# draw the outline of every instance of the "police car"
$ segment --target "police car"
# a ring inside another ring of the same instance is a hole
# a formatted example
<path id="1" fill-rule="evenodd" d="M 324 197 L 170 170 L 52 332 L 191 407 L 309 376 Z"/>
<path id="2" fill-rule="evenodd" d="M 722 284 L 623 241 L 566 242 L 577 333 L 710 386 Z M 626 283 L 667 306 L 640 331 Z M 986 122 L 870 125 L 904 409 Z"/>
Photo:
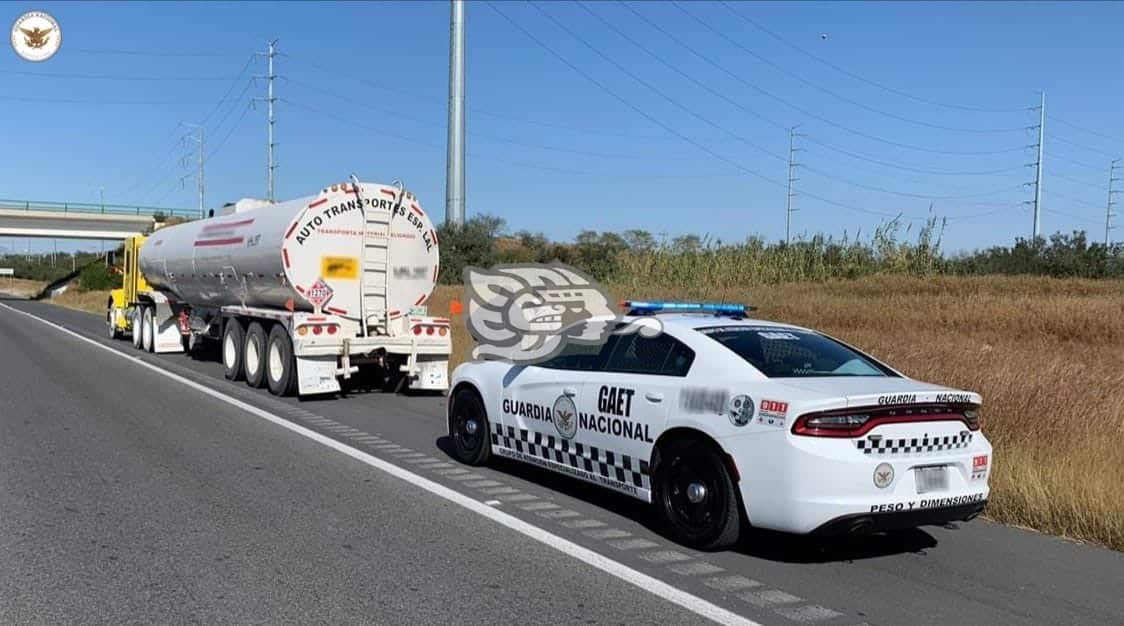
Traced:
<path id="1" fill-rule="evenodd" d="M 644 319 L 659 319 L 662 333 L 613 333 L 603 345 L 567 344 L 551 359 L 528 366 L 499 361 L 465 362 L 453 373 L 447 420 L 457 458 L 466 464 L 483 464 L 493 455 L 521 461 L 606 487 L 653 504 L 673 537 L 698 549 L 718 549 L 735 543 L 744 524 L 791 533 L 844 534 L 874 532 L 973 519 L 986 507 L 992 447 L 979 428 L 979 394 L 916 381 L 846 344 L 814 330 L 747 317 L 748 306 L 723 304 L 649 302 L 627 302 L 628 314 L 614 323 L 629 324 Z"/>

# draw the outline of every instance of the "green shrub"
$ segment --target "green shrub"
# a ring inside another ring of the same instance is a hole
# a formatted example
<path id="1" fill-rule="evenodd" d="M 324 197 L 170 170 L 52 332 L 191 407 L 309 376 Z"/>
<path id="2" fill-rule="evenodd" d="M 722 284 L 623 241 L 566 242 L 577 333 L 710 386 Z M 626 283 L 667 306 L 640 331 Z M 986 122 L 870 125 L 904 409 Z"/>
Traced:
<path id="1" fill-rule="evenodd" d="M 119 285 L 120 279 L 117 274 L 113 273 L 110 268 L 101 262 L 96 262 L 88 265 L 79 272 L 78 279 L 78 288 L 89 291 L 111 289 Z"/>

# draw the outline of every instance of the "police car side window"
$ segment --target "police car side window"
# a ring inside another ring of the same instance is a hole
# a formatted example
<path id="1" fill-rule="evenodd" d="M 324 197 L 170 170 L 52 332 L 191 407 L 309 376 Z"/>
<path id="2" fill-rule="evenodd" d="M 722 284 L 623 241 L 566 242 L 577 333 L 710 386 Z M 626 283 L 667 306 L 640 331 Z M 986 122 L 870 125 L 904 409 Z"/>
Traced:
<path id="1" fill-rule="evenodd" d="M 693 362 L 694 354 L 692 350 L 665 333 L 654 337 L 644 337 L 637 333 L 630 333 L 619 337 L 617 344 L 608 360 L 604 370 L 614 372 L 678 376 L 686 376 Z"/>
<path id="2" fill-rule="evenodd" d="M 602 349 L 602 345 L 568 342 L 557 355 L 537 365 L 541 367 L 553 369 L 589 371 L 597 369 Z"/>

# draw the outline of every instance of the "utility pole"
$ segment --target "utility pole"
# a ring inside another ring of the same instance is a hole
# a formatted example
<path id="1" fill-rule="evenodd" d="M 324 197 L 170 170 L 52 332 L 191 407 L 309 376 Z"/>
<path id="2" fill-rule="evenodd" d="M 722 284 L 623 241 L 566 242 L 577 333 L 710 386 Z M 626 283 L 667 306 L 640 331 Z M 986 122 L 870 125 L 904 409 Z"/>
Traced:
<path id="1" fill-rule="evenodd" d="M 197 166 L 198 170 L 196 175 L 198 196 L 199 214 L 200 219 L 205 217 L 205 190 L 204 167 L 205 160 L 204 155 L 204 127 L 199 124 L 180 122 L 184 126 L 195 129 L 195 133 L 193 138 L 190 133 L 183 137 L 184 140 L 190 138 L 197 143 Z M 181 178 L 181 183 L 190 176 L 188 174 Z"/>
<path id="2" fill-rule="evenodd" d="M 459 226 L 465 222 L 465 86 L 464 82 L 465 66 L 464 26 L 465 16 L 465 0 L 451 0 L 450 56 L 446 194 L 446 223 Z"/>
<path id="3" fill-rule="evenodd" d="M 1111 224 L 1111 219 L 1116 215 L 1112 211 L 1114 204 L 1113 195 L 1121 191 L 1113 189 L 1115 182 L 1119 182 L 1124 179 L 1114 177 L 1119 159 L 1110 162 L 1108 189 L 1108 194 L 1106 206 L 1105 233 L 1105 238 L 1104 242 L 1107 249 L 1109 242 L 1109 233 L 1114 228 Z"/>
<path id="4" fill-rule="evenodd" d="M 1034 241 L 1038 239 L 1040 235 L 1040 222 L 1043 173 L 1044 135 L 1045 113 L 1046 100 L 1044 90 L 1041 94 L 1040 106 L 1038 108 L 1040 118 L 1038 127 L 1039 135 L 1037 146 L 1036 174 L 1034 186 L 1035 186 L 1035 193 L 1033 205 L 1034 210 L 1033 215 L 1033 229 L 1032 233 Z"/>
<path id="5" fill-rule="evenodd" d="M 276 167 L 274 156 L 275 143 L 274 138 L 274 128 L 275 120 L 274 103 L 276 99 L 274 95 L 274 80 L 276 76 L 274 69 L 274 59 L 276 55 L 275 47 L 277 40 L 275 39 L 268 43 L 267 54 L 267 96 L 266 100 L 268 112 L 267 181 L 267 201 L 275 202 L 274 189 L 274 171 Z"/>
<path id="6" fill-rule="evenodd" d="M 796 132 L 797 125 L 789 129 L 790 146 L 788 164 L 788 173 L 786 203 L 786 235 L 785 239 L 786 245 L 791 244 L 791 219 L 792 215 L 797 209 L 792 208 L 792 198 L 796 195 L 793 189 L 793 184 L 800 179 L 794 177 L 795 168 L 799 166 L 795 159 L 795 153 L 801 150 L 795 147 L 795 139 L 801 135 Z"/>

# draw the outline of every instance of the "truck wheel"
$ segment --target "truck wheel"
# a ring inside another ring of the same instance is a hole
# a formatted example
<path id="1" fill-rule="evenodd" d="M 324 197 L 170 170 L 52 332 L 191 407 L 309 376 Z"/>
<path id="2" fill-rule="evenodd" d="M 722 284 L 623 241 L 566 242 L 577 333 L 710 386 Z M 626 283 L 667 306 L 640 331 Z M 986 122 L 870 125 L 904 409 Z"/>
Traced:
<path id="1" fill-rule="evenodd" d="M 266 385 L 265 366 L 265 357 L 267 338 L 264 328 L 260 322 L 253 322 L 249 325 L 246 335 L 244 351 L 244 362 L 246 381 L 251 387 L 260 388 Z"/>
<path id="2" fill-rule="evenodd" d="M 288 332 L 282 324 L 275 324 L 269 333 L 265 364 L 266 375 L 269 389 L 276 396 L 287 396 L 292 394 L 296 386 L 296 366 L 290 337 Z"/>
<path id="3" fill-rule="evenodd" d="M 115 323 L 116 319 L 115 311 L 113 305 L 112 299 L 110 299 L 107 305 L 106 321 L 107 323 L 109 338 L 115 340 L 121 337 L 120 331 Z"/>
<path id="4" fill-rule="evenodd" d="M 660 517 L 674 538 L 684 544 L 700 550 L 717 550 L 731 546 L 737 541 L 740 529 L 739 503 L 734 485 L 719 452 L 705 442 L 697 439 L 673 441 L 658 451 L 653 479 L 655 493 L 654 502 Z"/>
<path id="5" fill-rule="evenodd" d="M 244 378 L 243 351 L 245 340 L 245 334 L 241 323 L 238 319 L 232 318 L 227 320 L 224 328 L 222 344 L 222 358 L 225 378 L 229 380 L 240 380 Z"/>
<path id="6" fill-rule="evenodd" d="M 133 347 L 140 350 L 142 346 L 142 317 L 141 313 L 142 309 L 139 307 L 134 307 L 131 314 L 130 329 Z"/>
<path id="7" fill-rule="evenodd" d="M 470 388 L 462 388 L 455 393 L 450 406 L 449 421 L 449 432 L 454 444 L 454 455 L 461 462 L 472 466 L 484 465 L 491 455 L 491 434 L 484 404 L 476 391 Z"/>
<path id="8" fill-rule="evenodd" d="M 145 306 L 142 315 L 142 346 L 144 351 L 149 352 L 154 352 L 155 340 L 155 327 L 153 306 Z"/>

